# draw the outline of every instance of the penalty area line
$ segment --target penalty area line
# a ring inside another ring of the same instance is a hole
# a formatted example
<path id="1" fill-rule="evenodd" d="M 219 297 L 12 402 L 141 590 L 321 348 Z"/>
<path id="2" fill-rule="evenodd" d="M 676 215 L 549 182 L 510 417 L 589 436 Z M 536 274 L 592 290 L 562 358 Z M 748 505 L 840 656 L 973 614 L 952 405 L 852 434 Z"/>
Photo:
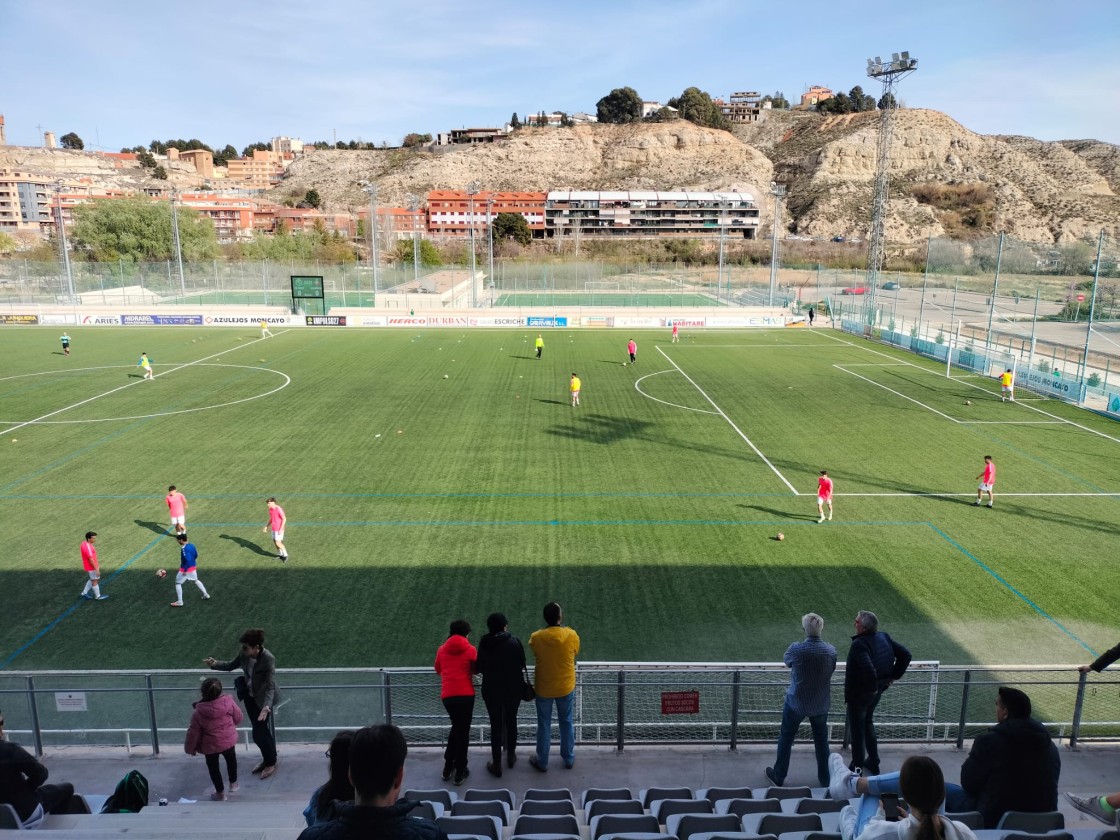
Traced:
<path id="1" fill-rule="evenodd" d="M 715 402 L 711 397 L 658 346 L 657 350 L 701 395 L 747 444 L 755 453 L 785 485 L 796 497 L 801 495 L 776 467 Z"/>

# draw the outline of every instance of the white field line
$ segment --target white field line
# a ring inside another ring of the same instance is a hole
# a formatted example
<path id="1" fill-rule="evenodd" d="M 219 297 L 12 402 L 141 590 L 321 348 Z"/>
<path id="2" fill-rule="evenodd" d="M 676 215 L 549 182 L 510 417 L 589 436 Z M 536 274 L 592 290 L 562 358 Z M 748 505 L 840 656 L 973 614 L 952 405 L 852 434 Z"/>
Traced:
<path id="1" fill-rule="evenodd" d="M 862 380 L 885 390 L 901 398 L 911 402 L 925 409 L 954 423 L 962 422 L 938 410 L 900 392 L 859 374 L 853 371 L 847 370 L 843 365 L 834 365 L 832 366 L 843 371 Z"/>
<path id="2" fill-rule="evenodd" d="M 120 391 L 140 384 L 145 380 L 141 379 L 137 382 L 131 382 L 48 413 L 34 419 L 22 422 L 16 425 L 0 430 L 0 435 L 5 435 L 16 431 L 24 427 L 38 423 L 56 415 L 87 404 Z M 233 352 L 239 349 L 250 346 L 265 339 L 258 338 L 223 351 L 219 351 L 201 359 L 179 365 L 152 377 L 162 376 L 206 361 L 211 358 L 217 358 L 223 353 Z"/>
<path id="3" fill-rule="evenodd" d="M 1063 421 L 1059 420 L 1016 421 L 1005 421 L 1001 420 L 989 421 L 969 421 L 959 420 L 958 423 L 962 425 L 1063 425 Z"/>
<path id="4" fill-rule="evenodd" d="M 648 399 L 662 404 L 668 406 L 690 411 L 712 415 L 716 415 L 718 412 L 690 407 L 673 403 L 660 399 L 649 394 L 641 389 L 640 384 L 644 379 L 664 373 L 670 373 L 674 371 L 664 370 L 642 376 L 635 383 L 635 388 L 640 394 Z"/>
<path id="5" fill-rule="evenodd" d="M 1027 400 L 1020 401 L 1016 399 L 1016 404 L 1024 403 L 1023 407 L 1029 410 L 1034 411 L 1051 418 L 1057 422 L 1070 425 L 1081 430 L 1120 444 L 1120 438 L 1114 437 L 1070 420 L 1058 416 L 1032 405 L 1026 405 Z M 858 347 L 868 352 L 890 359 L 893 366 L 899 364 L 898 359 L 869 347 L 823 333 L 819 333 L 839 343 L 854 347 Z M 959 381 L 963 384 L 980 390 L 989 395 L 994 393 L 978 385 L 969 382 L 963 381 L 964 377 L 953 377 L 953 381 Z M 908 362 L 901 362 L 918 370 L 939 376 L 941 376 L 930 369 Z M 853 375 L 857 375 L 850 371 L 846 371 Z"/>
<path id="6" fill-rule="evenodd" d="M 958 497 L 971 498 L 975 496 L 975 492 L 938 492 L 934 491 L 922 492 L 917 492 L 843 493 L 833 493 L 837 496 L 854 497 L 885 497 L 889 498 L 916 497 Z M 1038 498 L 1078 497 L 1099 498 L 1107 498 L 1120 497 L 1120 492 L 1113 492 L 1102 491 L 1098 492 L 1056 492 L 1022 493 L 1001 492 L 997 494 L 1002 498 L 1011 497 Z"/>
<path id="7" fill-rule="evenodd" d="M 766 457 L 761 451 L 694 380 L 686 373 L 658 346 L 656 350 L 694 387 L 704 397 L 715 410 L 751 448 L 760 459 L 764 462 L 795 496 L 801 495 L 796 489 Z"/>

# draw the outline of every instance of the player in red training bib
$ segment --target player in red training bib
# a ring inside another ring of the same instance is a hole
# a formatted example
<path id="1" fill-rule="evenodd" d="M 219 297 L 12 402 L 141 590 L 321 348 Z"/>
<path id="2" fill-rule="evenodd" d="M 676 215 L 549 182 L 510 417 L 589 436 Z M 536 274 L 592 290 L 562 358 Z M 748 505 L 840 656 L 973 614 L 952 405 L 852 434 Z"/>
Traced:
<path id="1" fill-rule="evenodd" d="M 182 493 L 178 491 L 175 485 L 171 485 L 168 489 L 168 494 L 165 500 L 169 509 L 171 524 L 176 535 L 182 534 L 186 534 L 185 515 L 188 504 L 187 499 Z"/>
<path id="2" fill-rule="evenodd" d="M 831 522 L 833 514 L 833 505 L 832 501 L 833 489 L 833 481 L 828 475 L 826 470 L 822 470 L 818 479 L 818 489 L 817 502 L 819 517 L 818 522 L 824 522 L 826 518 L 824 511 L 826 504 L 828 509 L 827 519 Z"/>

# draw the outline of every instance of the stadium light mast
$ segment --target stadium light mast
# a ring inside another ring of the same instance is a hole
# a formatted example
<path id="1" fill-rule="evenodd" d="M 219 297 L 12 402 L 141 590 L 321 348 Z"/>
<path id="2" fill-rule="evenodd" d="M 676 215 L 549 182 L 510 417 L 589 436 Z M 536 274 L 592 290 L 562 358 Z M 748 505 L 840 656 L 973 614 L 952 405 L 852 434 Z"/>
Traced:
<path id="1" fill-rule="evenodd" d="M 417 194 L 410 194 L 407 196 L 408 208 L 413 214 L 411 222 L 412 226 L 413 251 L 414 269 L 414 279 L 419 285 L 420 272 L 419 268 L 420 256 L 420 243 L 416 226 L 416 213 L 419 209 L 421 205 L 421 197 Z"/>
<path id="2" fill-rule="evenodd" d="M 870 321 L 874 321 L 877 292 L 885 254 L 885 224 L 888 202 L 890 154 L 893 124 L 893 113 L 897 108 L 896 88 L 900 80 L 917 69 L 918 60 L 910 56 L 909 52 L 892 53 L 891 60 L 885 62 L 879 57 L 867 58 L 867 76 L 881 82 L 882 88 L 879 129 L 877 143 L 877 164 L 873 198 L 872 222 L 869 237 L 867 267 L 868 304 Z"/>
<path id="3" fill-rule="evenodd" d="M 488 239 L 488 270 L 489 274 L 488 278 L 491 289 L 495 288 L 494 267 L 493 232 L 493 206 L 494 202 L 492 194 L 487 198 L 487 217 Z M 493 299 L 493 292 L 490 297 Z"/>
<path id="4" fill-rule="evenodd" d="M 479 193 L 479 181 L 471 181 L 467 186 L 466 191 L 468 195 L 469 210 L 468 215 L 470 251 L 471 308 L 477 307 L 475 226 L 474 213 L 474 196 Z"/>
<path id="5" fill-rule="evenodd" d="M 70 262 L 62 209 L 62 192 L 64 185 L 62 181 L 58 181 L 55 185 L 56 199 L 58 214 L 58 227 L 60 242 L 67 280 L 68 290 L 71 306 L 75 301 L 75 293 L 71 262 Z"/>
<path id="6" fill-rule="evenodd" d="M 768 306 L 773 306 L 777 282 L 777 274 L 780 255 L 779 253 L 780 243 L 779 235 L 781 224 L 781 203 L 787 193 L 784 185 L 772 181 L 770 193 L 774 198 L 774 212 L 772 226 L 772 238 L 770 276 Z"/>
<path id="7" fill-rule="evenodd" d="M 370 221 L 372 281 L 374 300 L 374 306 L 376 306 L 376 297 L 379 291 L 379 261 L 378 240 L 377 199 L 378 189 L 377 185 L 367 181 L 360 182 L 362 188 L 370 197 L 370 208 L 371 212 Z"/>
<path id="8" fill-rule="evenodd" d="M 182 253 L 178 213 L 178 191 L 172 187 L 170 199 L 173 235 L 182 297 L 186 298 L 185 282 L 182 257 Z"/>

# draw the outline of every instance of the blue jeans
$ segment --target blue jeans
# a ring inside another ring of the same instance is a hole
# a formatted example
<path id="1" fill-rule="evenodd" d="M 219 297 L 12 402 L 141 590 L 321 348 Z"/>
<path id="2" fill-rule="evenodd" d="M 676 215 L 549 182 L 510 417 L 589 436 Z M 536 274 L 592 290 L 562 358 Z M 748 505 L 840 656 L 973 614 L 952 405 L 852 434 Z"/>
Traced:
<path id="1" fill-rule="evenodd" d="M 856 828 L 854 837 L 858 837 L 863 831 L 868 821 L 875 816 L 879 805 L 879 795 L 884 794 L 900 794 L 899 772 L 890 773 L 866 777 L 870 792 L 862 796 L 858 804 Z M 945 783 L 946 797 L 940 812 L 943 814 L 947 811 L 952 813 L 975 810 L 976 803 L 964 790 L 961 786 L 953 783 Z"/>
<path id="2" fill-rule="evenodd" d="M 805 716 L 793 710 L 787 701 L 783 706 L 781 724 L 774 767 L 774 775 L 779 784 L 784 783 L 788 771 L 791 751 L 799 727 Z M 808 716 L 815 749 L 818 777 L 818 782 L 823 786 L 828 787 L 830 777 L 828 768 L 829 748 L 827 736 L 827 713 Z"/>
<path id="3" fill-rule="evenodd" d="M 877 775 L 881 766 L 877 748 L 877 740 L 873 716 L 883 692 L 879 691 L 866 704 L 848 703 L 848 719 L 852 758 L 849 769 L 854 770 L 862 768 L 864 776 Z"/>
<path id="4" fill-rule="evenodd" d="M 537 721 L 536 754 L 540 768 L 547 768 L 551 742 L 551 728 L 553 703 L 556 707 L 560 741 L 560 753 L 565 767 L 571 767 L 574 763 L 574 746 L 575 740 L 573 716 L 575 690 L 567 695 L 555 698 L 536 697 Z"/>

